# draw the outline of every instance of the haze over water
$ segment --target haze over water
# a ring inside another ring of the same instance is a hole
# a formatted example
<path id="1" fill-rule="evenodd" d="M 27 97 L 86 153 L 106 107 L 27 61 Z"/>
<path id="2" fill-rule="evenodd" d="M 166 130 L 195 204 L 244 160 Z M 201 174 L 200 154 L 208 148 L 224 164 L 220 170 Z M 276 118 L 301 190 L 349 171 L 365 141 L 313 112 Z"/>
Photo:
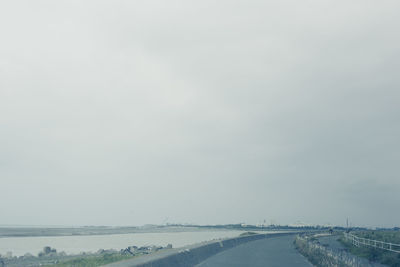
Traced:
<path id="1" fill-rule="evenodd" d="M 244 232 L 242 231 L 197 231 L 193 232 L 177 232 L 145 233 L 118 234 L 110 235 L 67 236 L 39 237 L 22 237 L 0 238 L 0 255 L 6 255 L 10 250 L 14 256 L 22 256 L 28 252 L 36 256 L 46 246 L 50 246 L 57 249 L 58 252 L 64 251 L 68 254 L 78 254 L 82 252 L 96 252 L 100 249 L 115 249 L 117 250 L 124 249 L 130 246 L 151 246 L 153 245 L 166 247 L 168 244 L 172 244 L 174 248 L 220 238 L 235 237 Z"/>

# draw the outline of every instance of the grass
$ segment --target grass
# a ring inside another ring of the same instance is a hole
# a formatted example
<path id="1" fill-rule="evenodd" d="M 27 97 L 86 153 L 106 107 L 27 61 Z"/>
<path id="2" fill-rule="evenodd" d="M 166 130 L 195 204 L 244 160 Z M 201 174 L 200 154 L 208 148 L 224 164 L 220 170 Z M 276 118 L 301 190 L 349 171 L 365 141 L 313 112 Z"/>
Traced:
<path id="1" fill-rule="evenodd" d="M 111 254 L 102 254 L 104 255 L 83 256 L 80 258 L 73 259 L 64 261 L 54 264 L 50 265 L 45 265 L 48 267 L 93 267 L 100 266 L 114 262 L 133 258 L 134 256 L 129 255 Z"/>
<path id="2" fill-rule="evenodd" d="M 359 237 L 377 240 L 390 243 L 400 244 L 400 231 L 361 231 L 356 233 L 356 235 Z"/>
<path id="3" fill-rule="evenodd" d="M 397 253 L 371 247 L 363 246 L 358 247 L 354 246 L 351 242 L 347 241 L 342 237 L 337 240 L 340 242 L 353 254 L 362 257 L 367 258 L 368 260 L 382 263 L 392 267 L 400 267 L 400 253 Z M 393 243 L 400 244 L 400 231 L 361 231 L 359 232 L 353 232 L 356 236 L 364 238 L 372 239 L 381 241 Z"/>
<path id="4" fill-rule="evenodd" d="M 307 239 L 297 236 L 294 241 L 294 245 L 297 250 L 311 262 L 314 266 L 321 267 L 331 266 L 344 267 L 348 267 L 345 263 L 340 261 L 336 258 L 329 254 L 323 249 L 321 249 L 319 245 L 314 244 L 311 239 Z"/>

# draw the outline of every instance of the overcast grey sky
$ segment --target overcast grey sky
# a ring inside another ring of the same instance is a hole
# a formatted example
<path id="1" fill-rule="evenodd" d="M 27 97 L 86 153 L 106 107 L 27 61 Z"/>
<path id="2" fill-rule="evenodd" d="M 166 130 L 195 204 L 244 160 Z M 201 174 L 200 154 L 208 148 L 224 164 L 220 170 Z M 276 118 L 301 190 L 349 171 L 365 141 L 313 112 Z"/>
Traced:
<path id="1" fill-rule="evenodd" d="M 400 142 L 400 68 L 399 1 L 352 0 L 278 1 L 10 1 L 0 2 L 0 224 L 75 225 L 137 225 L 168 222 L 210 224 L 266 221 L 284 224 L 296 222 L 344 224 L 347 216 L 354 224 L 369 226 L 399 226 L 400 181 L 399 176 Z"/>

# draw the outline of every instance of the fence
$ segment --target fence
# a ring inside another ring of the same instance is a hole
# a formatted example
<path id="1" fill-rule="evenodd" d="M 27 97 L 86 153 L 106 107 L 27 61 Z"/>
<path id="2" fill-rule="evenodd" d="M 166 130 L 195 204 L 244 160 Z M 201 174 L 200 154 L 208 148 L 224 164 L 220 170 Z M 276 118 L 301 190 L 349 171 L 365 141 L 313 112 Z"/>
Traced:
<path id="1" fill-rule="evenodd" d="M 358 257 L 342 249 L 333 248 L 329 248 L 321 244 L 316 240 L 313 241 L 312 239 L 306 236 L 297 236 L 295 239 L 295 245 L 298 251 L 304 256 L 312 263 L 317 266 L 327 266 L 331 267 L 335 266 L 350 267 L 383 267 L 383 265 L 378 263 L 371 262 L 366 259 Z"/>
<path id="2" fill-rule="evenodd" d="M 358 247 L 361 245 L 368 246 L 393 252 L 400 253 L 400 244 L 397 244 L 385 242 L 382 241 L 369 239 L 358 237 L 352 234 L 348 233 L 344 233 L 344 236 L 346 240 L 350 241 L 353 245 Z"/>

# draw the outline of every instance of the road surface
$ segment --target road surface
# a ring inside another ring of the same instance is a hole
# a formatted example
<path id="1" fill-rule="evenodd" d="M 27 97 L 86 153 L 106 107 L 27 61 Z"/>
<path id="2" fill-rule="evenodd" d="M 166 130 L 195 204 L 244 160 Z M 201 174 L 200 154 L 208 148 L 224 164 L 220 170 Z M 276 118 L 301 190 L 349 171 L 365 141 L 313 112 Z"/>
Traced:
<path id="1" fill-rule="evenodd" d="M 287 236 L 273 237 L 249 242 L 238 246 L 215 255 L 197 265 L 197 267 L 232 267 L 236 266 L 271 267 L 286 267 L 290 266 L 297 267 L 309 267 L 313 266 L 301 255 L 296 250 L 293 245 L 294 235 Z"/>

